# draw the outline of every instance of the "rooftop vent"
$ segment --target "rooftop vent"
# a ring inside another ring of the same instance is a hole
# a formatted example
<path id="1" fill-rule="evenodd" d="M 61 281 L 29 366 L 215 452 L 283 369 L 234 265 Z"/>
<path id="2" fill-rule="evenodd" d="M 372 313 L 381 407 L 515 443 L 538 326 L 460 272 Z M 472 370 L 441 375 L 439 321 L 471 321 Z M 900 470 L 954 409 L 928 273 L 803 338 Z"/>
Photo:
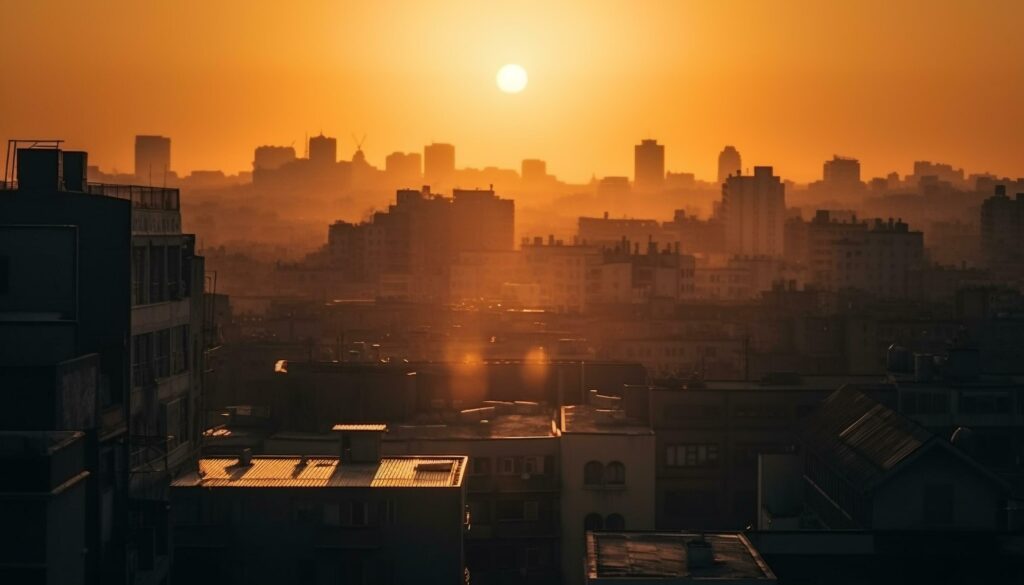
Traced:
<path id="1" fill-rule="evenodd" d="M 252 466 L 252 450 L 249 448 L 244 448 L 241 452 L 238 461 L 238 466 Z"/>

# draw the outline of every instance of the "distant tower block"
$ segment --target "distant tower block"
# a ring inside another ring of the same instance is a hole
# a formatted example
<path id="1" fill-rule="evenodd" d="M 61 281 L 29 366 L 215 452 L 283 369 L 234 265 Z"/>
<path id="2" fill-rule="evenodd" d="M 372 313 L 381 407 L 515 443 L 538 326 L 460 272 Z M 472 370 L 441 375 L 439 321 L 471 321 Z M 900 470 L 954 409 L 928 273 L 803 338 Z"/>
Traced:
<path id="1" fill-rule="evenodd" d="M 718 157 L 718 180 L 719 184 L 724 184 L 730 175 L 740 175 L 741 165 L 741 157 L 739 152 L 732 145 L 726 145 Z"/>
<path id="2" fill-rule="evenodd" d="M 655 139 L 646 139 L 634 147 L 634 184 L 639 189 L 657 189 L 663 186 L 665 175 L 665 154 L 664 145 L 659 145 Z"/>

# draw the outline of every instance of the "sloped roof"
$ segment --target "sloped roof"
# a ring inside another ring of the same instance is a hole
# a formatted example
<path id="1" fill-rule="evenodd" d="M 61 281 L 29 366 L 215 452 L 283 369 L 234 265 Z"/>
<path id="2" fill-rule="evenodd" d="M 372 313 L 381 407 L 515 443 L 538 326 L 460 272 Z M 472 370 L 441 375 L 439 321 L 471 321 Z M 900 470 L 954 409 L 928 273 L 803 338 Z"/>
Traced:
<path id="1" fill-rule="evenodd" d="M 805 446 L 857 488 L 865 492 L 884 479 L 886 475 L 901 463 L 907 460 L 934 439 L 933 435 L 909 419 L 851 387 L 844 387 L 828 396 L 806 420 L 804 431 Z"/>

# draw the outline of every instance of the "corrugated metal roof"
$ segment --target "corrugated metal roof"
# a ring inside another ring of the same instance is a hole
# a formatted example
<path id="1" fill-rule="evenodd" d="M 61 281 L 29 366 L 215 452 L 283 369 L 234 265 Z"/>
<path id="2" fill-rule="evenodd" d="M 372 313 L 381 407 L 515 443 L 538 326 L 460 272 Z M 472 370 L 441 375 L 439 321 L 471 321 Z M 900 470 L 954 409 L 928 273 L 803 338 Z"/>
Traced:
<path id="1" fill-rule="evenodd" d="M 339 464 L 338 458 L 328 457 L 308 458 L 304 464 L 300 457 L 252 457 L 252 465 L 240 466 L 237 458 L 203 458 L 199 464 L 200 474 L 190 474 L 175 481 L 174 485 L 178 487 L 196 486 L 201 487 L 251 487 L 274 488 L 324 487 L 456 487 L 462 484 L 466 458 L 458 456 L 439 456 L 435 457 L 383 457 L 379 463 L 363 464 Z"/>
<path id="2" fill-rule="evenodd" d="M 640 580 L 649 579 L 665 582 L 669 580 L 681 582 L 775 582 L 775 576 L 746 538 L 740 533 L 713 533 L 701 534 L 645 532 L 587 532 L 586 537 L 586 567 L 591 580 Z M 714 562 L 702 567 L 689 567 L 688 562 L 687 541 L 702 540 L 711 545 Z"/>
<path id="3" fill-rule="evenodd" d="M 332 427 L 332 431 L 361 432 L 387 432 L 388 429 L 386 424 L 337 424 Z"/>
<path id="4" fill-rule="evenodd" d="M 807 447 L 859 489 L 867 490 L 883 478 L 887 473 L 922 447 L 933 435 L 912 421 L 853 388 L 843 388 L 831 394 L 807 420 L 805 439 Z"/>

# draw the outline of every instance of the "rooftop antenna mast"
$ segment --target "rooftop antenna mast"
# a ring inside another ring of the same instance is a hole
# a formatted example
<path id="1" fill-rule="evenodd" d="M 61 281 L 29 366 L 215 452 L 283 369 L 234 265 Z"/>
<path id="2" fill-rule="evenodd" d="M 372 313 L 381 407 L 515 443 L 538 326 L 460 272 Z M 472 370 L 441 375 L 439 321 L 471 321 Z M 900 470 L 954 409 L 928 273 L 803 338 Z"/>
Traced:
<path id="1" fill-rule="evenodd" d="M 362 134 L 361 138 L 357 138 L 357 137 L 353 132 L 352 138 L 357 147 L 357 151 L 362 151 L 362 146 L 365 142 L 367 135 L 366 133 Z"/>

